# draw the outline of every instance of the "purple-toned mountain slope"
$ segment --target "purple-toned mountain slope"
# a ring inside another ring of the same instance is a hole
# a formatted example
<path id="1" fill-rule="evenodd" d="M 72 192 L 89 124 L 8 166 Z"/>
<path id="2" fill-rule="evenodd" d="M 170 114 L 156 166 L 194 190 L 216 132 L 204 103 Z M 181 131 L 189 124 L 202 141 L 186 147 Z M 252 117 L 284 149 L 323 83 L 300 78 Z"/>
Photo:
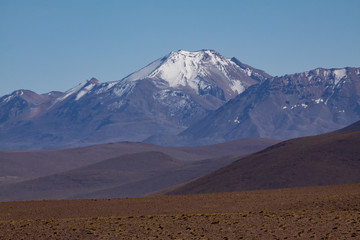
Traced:
<path id="1" fill-rule="evenodd" d="M 201 143 L 213 143 L 226 141 L 234 139 L 252 137 L 270 137 L 276 139 L 288 139 L 296 137 L 319 134 L 339 129 L 360 119 L 360 68 L 349 68 L 338 69 L 317 69 L 307 72 L 270 78 L 257 85 L 252 86 L 245 91 L 190 127 L 179 135 L 188 142 Z"/>
<path id="2" fill-rule="evenodd" d="M 239 94 L 249 87 L 262 81 L 270 76 L 263 72 L 241 63 L 235 59 L 228 59 L 213 50 L 204 50 L 193 52 L 179 50 L 157 60 L 140 70 L 118 81 L 101 83 L 94 78 L 79 85 L 63 93 L 57 92 L 39 95 L 29 91 L 21 90 L 0 98 L 0 149 L 37 149 L 81 146 L 102 143 L 124 141 L 141 141 L 153 135 L 162 134 L 173 135 L 177 134 Z"/>

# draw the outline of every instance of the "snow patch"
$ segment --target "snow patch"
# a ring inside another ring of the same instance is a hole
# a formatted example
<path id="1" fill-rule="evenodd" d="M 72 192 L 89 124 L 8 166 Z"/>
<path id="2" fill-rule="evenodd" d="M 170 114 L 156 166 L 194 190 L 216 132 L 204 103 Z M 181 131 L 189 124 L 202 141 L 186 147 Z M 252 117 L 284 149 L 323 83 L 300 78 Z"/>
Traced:
<path id="1" fill-rule="evenodd" d="M 345 77 L 346 75 L 346 69 L 337 69 L 339 70 L 334 70 L 333 72 L 334 80 L 335 78 L 334 84 L 337 85 L 341 79 Z"/>
<path id="2" fill-rule="evenodd" d="M 85 82 L 84 82 L 73 88 L 65 92 L 65 95 L 64 95 L 60 97 L 55 100 L 54 104 L 58 102 L 60 102 L 64 100 L 73 94 L 77 92 L 81 89 L 86 85 L 87 81 Z"/>
<path id="3" fill-rule="evenodd" d="M 307 108 L 309 106 L 306 104 L 302 104 L 300 105 L 304 108 Z"/>
<path id="4" fill-rule="evenodd" d="M 110 89 L 118 83 L 117 81 L 115 82 L 111 82 L 107 83 L 106 89 L 109 90 Z"/>
<path id="5" fill-rule="evenodd" d="M 211 85 L 199 78 L 195 78 L 193 81 L 189 81 L 188 83 L 189 87 L 195 90 L 196 90 L 197 94 L 199 94 L 199 90 L 205 90 L 212 86 Z"/>
<path id="6" fill-rule="evenodd" d="M 238 94 L 242 93 L 245 89 L 240 80 L 231 80 L 231 84 L 230 86 L 232 90 Z"/>
<path id="7" fill-rule="evenodd" d="M 107 106 L 107 108 L 111 111 L 113 111 L 119 109 L 126 104 L 126 101 L 122 100 L 118 101 L 112 103 Z"/>
<path id="8" fill-rule="evenodd" d="M 321 98 L 318 99 L 314 100 L 313 101 L 317 104 L 324 102 L 325 101 Z"/>
<path id="9" fill-rule="evenodd" d="M 330 72 L 329 70 L 324 70 L 323 73 L 324 77 L 327 78 L 329 76 Z"/>
<path id="10" fill-rule="evenodd" d="M 113 91 L 114 94 L 120 97 L 131 91 L 135 85 L 135 83 L 133 82 L 127 82 L 129 83 L 122 84 L 119 86 L 114 87 L 112 91 Z"/>
<path id="11" fill-rule="evenodd" d="M 22 90 L 18 90 L 16 91 L 12 94 L 6 97 L 2 102 L 8 103 L 6 102 L 8 102 L 16 96 L 22 96 L 24 94 Z"/>
<path id="12" fill-rule="evenodd" d="M 165 90 L 167 89 L 156 92 L 153 96 L 154 99 L 164 105 L 169 106 L 169 112 L 170 114 L 174 114 L 180 110 L 181 112 L 185 109 L 190 109 L 192 104 L 191 105 L 191 100 L 189 96 L 185 94 L 180 91 L 176 91 L 168 90 Z"/>
<path id="13" fill-rule="evenodd" d="M 14 95 L 10 95 L 4 99 L 3 102 L 8 103 L 6 102 L 12 101 L 10 100 L 14 98 Z"/>
<path id="14" fill-rule="evenodd" d="M 290 108 L 291 110 L 298 107 L 303 107 L 305 110 L 308 106 L 308 105 L 303 103 L 301 104 L 296 104 L 294 105 Z M 284 107 L 283 108 L 284 110 Z"/>
<path id="15" fill-rule="evenodd" d="M 89 85 L 82 89 L 77 95 L 75 99 L 75 101 L 78 101 L 80 99 L 86 94 L 90 91 L 91 91 L 91 89 L 96 85 L 94 84 L 89 84 Z"/>
<path id="16" fill-rule="evenodd" d="M 110 90 L 112 88 L 120 82 L 118 81 L 114 81 L 116 82 L 109 82 L 101 84 L 101 87 L 96 89 L 98 90 L 95 91 L 95 94 L 101 94 L 105 92 Z"/>
<path id="17" fill-rule="evenodd" d="M 297 105 L 293 105 L 291 108 L 291 110 L 299 106 Z"/>

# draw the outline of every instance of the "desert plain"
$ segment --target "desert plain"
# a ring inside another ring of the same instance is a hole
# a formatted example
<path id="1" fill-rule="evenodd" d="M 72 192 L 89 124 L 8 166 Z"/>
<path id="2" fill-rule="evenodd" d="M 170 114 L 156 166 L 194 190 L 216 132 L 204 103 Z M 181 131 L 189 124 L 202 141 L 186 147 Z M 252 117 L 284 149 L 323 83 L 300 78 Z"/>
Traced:
<path id="1" fill-rule="evenodd" d="M 236 192 L 171 196 L 157 196 L 140 198 L 61 200 L 53 200 L 0 202 L 0 239 L 360 239 L 360 184 L 280 189 Z"/>

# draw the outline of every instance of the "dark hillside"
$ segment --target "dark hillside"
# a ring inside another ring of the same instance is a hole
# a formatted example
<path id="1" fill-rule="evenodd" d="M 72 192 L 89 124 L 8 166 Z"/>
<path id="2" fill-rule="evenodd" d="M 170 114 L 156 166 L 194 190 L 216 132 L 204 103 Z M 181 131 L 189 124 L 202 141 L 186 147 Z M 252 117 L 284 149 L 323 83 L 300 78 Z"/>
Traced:
<path id="1" fill-rule="evenodd" d="M 352 183 L 360 183 L 360 132 L 348 132 L 346 133 L 336 133 L 326 134 L 289 140 L 279 143 L 259 152 L 238 160 L 225 167 L 198 179 L 178 187 L 162 192 L 167 195 L 220 192 L 227 192 L 260 189 L 267 189 L 309 186 L 330 185 Z"/>

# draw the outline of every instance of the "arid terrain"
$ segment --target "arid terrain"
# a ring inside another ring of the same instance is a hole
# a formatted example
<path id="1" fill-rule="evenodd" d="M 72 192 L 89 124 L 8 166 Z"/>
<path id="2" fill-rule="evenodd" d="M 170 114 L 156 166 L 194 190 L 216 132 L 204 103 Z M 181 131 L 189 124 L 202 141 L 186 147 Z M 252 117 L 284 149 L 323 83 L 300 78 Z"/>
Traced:
<path id="1" fill-rule="evenodd" d="M 125 142 L 90 146 L 81 148 L 35 151 L 0 151 L 0 201 L 58 199 L 141 197 L 149 193 L 180 184 L 199 177 L 225 166 L 241 157 L 265 148 L 278 142 L 277 140 L 265 139 L 241 139 L 239 140 L 220 144 L 205 146 L 183 147 L 163 147 L 149 144 Z"/>
<path id="2" fill-rule="evenodd" d="M 0 239 L 360 239 L 360 184 L 354 185 L 346 185 L 269 190 L 225 193 L 139 198 L 107 199 L 68 200 L 9 202 L 0 202 Z"/>
<path id="3" fill-rule="evenodd" d="M 360 122 L 351 125 L 351 131 L 347 131 L 348 128 L 332 133 L 293 139 L 276 144 L 265 149 L 238 160 L 224 167 L 204 176 L 184 184 L 161 191 L 160 194 L 166 195 L 207 193 L 220 192 L 226 192 L 269 189 L 290 188 L 295 187 L 352 184 L 360 183 Z"/>

